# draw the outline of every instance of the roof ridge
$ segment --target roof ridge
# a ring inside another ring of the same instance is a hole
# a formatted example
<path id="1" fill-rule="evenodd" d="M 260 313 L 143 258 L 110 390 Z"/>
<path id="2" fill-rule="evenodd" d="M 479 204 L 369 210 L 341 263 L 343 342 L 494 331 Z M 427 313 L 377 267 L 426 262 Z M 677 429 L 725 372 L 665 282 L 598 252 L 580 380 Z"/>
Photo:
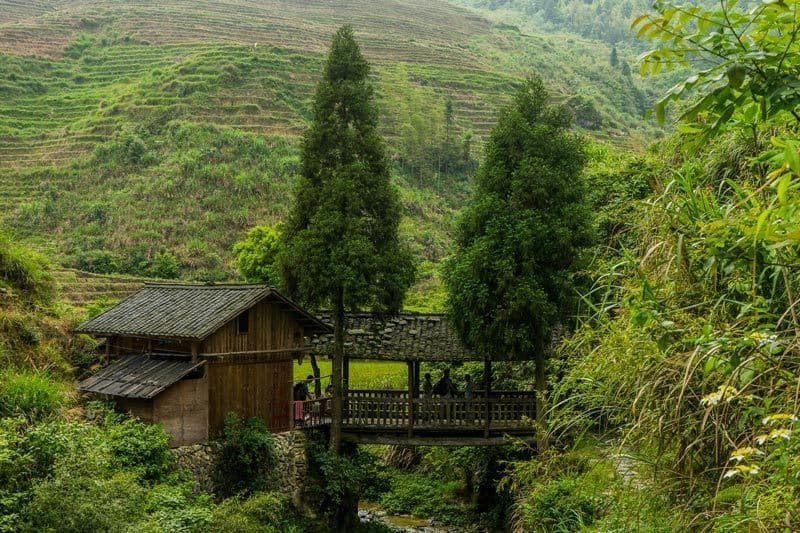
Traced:
<path id="1" fill-rule="evenodd" d="M 360 317 L 381 318 L 385 318 L 389 319 L 399 317 L 446 317 L 448 313 L 440 312 L 439 313 L 433 312 L 401 311 L 395 314 L 378 314 L 368 311 L 350 312 L 346 311 L 345 314 L 349 317 Z M 333 310 L 329 309 L 321 309 L 313 312 L 316 315 L 333 313 Z"/>
<path id="2" fill-rule="evenodd" d="M 175 288 L 208 289 L 225 289 L 229 290 L 234 289 L 274 289 L 274 287 L 268 284 L 238 283 L 213 283 L 165 282 L 148 282 L 150 281 L 144 283 L 144 287 Z"/>

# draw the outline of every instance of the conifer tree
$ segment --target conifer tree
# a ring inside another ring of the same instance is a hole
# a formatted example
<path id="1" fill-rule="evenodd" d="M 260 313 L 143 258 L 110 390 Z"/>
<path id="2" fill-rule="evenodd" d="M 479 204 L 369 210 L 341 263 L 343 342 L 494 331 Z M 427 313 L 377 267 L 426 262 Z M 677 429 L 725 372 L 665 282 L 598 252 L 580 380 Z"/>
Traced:
<path id="1" fill-rule="evenodd" d="M 611 66 L 616 68 L 619 64 L 619 60 L 618 53 L 615 45 L 614 47 L 613 45 L 612 50 L 610 56 L 610 64 Z"/>
<path id="2" fill-rule="evenodd" d="M 342 380 L 345 310 L 367 307 L 379 312 L 395 312 L 400 309 L 406 291 L 414 278 L 414 266 L 411 254 L 398 238 L 401 209 L 398 192 L 390 181 L 390 173 L 383 142 L 377 130 L 378 114 L 373 99 L 373 89 L 368 81 L 369 65 L 362 55 L 349 26 L 343 26 L 334 36 L 322 78 L 317 87 L 313 105 L 313 119 L 303 137 L 301 177 L 295 191 L 294 202 L 284 230 L 280 258 L 284 283 L 290 294 L 310 306 L 331 305 L 333 310 L 335 346 L 332 361 L 332 380 L 334 391 L 331 431 L 331 448 L 338 452 L 341 444 Z"/>
<path id="3" fill-rule="evenodd" d="M 554 326 L 570 313 L 575 293 L 572 276 L 580 250 L 591 242 L 590 212 L 583 200 L 581 176 L 586 157 L 582 139 L 570 130 L 571 118 L 565 108 L 550 106 L 546 89 L 538 78 L 529 80 L 501 116 L 488 141 L 485 158 L 477 173 L 474 197 L 459 220 L 456 252 L 445 264 L 444 273 L 450 318 L 463 341 L 477 352 L 490 357 L 534 358 L 537 395 L 537 417 L 541 449 L 547 446 L 544 433 L 546 388 L 545 359 Z"/>

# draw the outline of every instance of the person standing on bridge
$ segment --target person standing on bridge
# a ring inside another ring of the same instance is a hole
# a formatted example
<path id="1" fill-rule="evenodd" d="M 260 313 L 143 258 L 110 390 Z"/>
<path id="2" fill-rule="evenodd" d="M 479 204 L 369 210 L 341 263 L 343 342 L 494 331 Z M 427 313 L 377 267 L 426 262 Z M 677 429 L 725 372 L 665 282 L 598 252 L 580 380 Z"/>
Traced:
<path id="1" fill-rule="evenodd" d="M 309 384 L 313 381 L 314 377 L 312 375 L 308 375 L 306 379 L 295 384 L 293 389 L 294 409 L 294 418 L 296 423 L 298 422 L 303 423 L 305 418 L 305 408 L 304 403 L 309 397 Z"/>
<path id="2" fill-rule="evenodd" d="M 450 370 L 446 368 L 443 372 L 443 376 L 438 380 L 433 389 L 434 394 L 445 399 L 439 403 L 441 403 L 440 410 L 440 415 L 442 420 L 446 421 L 452 419 L 452 403 L 447 400 L 454 397 L 455 388 L 450 377 Z"/>
<path id="3" fill-rule="evenodd" d="M 431 402 L 434 387 L 432 381 L 431 373 L 425 373 L 422 392 L 423 401 L 422 406 L 422 419 L 426 421 L 430 419 Z"/>
<path id="4" fill-rule="evenodd" d="M 467 402 L 466 411 L 468 422 L 470 423 L 474 422 L 475 418 L 475 411 L 472 404 L 472 400 L 474 399 L 474 392 L 472 379 L 470 374 L 466 374 L 465 377 L 464 394 L 464 398 Z"/>
<path id="5" fill-rule="evenodd" d="M 432 378 L 430 373 L 425 373 L 424 377 L 423 390 L 423 398 L 430 399 L 433 393 L 433 389 Z"/>
<path id="6" fill-rule="evenodd" d="M 437 396 L 449 398 L 453 396 L 454 387 L 452 381 L 450 377 L 450 369 L 445 369 L 442 376 L 433 387 L 433 393 L 437 395 Z"/>

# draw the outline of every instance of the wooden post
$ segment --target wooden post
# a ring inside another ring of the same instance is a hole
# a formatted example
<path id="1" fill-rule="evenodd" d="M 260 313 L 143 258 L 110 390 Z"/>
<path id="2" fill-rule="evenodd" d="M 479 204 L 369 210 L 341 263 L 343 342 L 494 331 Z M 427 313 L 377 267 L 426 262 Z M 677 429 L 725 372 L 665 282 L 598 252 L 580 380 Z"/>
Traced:
<path id="1" fill-rule="evenodd" d="M 198 357 L 199 349 L 199 344 L 196 340 L 191 343 L 191 358 L 192 362 L 196 362 Z"/>
<path id="2" fill-rule="evenodd" d="M 491 402 L 490 404 L 492 378 L 491 363 L 491 359 L 486 359 L 484 363 L 485 398 L 485 425 L 484 436 L 488 438 L 490 434 L 491 422 Z"/>
<path id="3" fill-rule="evenodd" d="M 420 372 L 421 362 L 417 360 L 414 364 L 414 397 L 419 399 L 420 395 Z"/>
<path id="4" fill-rule="evenodd" d="M 113 338 L 114 337 L 111 337 L 106 339 L 105 348 L 105 361 L 107 365 L 110 361 L 110 343 L 112 342 Z"/>
<path id="5" fill-rule="evenodd" d="M 342 403 L 343 401 L 342 414 L 343 418 L 348 418 L 348 410 L 349 373 L 349 369 L 350 357 L 343 357 L 343 385 L 342 383 L 343 394 Z"/>
<path id="6" fill-rule="evenodd" d="M 413 430 L 415 418 L 414 415 L 414 394 L 415 386 L 414 382 L 415 370 L 415 364 L 412 360 L 407 361 L 408 385 L 408 435 L 409 437 L 413 436 Z"/>

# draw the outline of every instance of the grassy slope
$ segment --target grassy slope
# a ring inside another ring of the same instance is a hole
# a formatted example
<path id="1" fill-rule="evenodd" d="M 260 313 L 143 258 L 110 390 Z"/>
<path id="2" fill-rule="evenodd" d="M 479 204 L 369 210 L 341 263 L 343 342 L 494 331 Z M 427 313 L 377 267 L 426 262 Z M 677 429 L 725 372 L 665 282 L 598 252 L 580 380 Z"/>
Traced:
<path id="1" fill-rule="evenodd" d="M 526 36 L 445 2 L 351 1 L 342 3 L 229 0 L 220 2 L 19 2 L 0 0 L 0 208 L 14 232 L 63 259 L 90 250 L 108 250 L 150 257 L 164 247 L 174 252 L 186 271 L 210 278 L 230 272 L 230 248 L 249 226 L 282 218 L 297 165 L 296 142 L 309 115 L 309 103 L 331 33 L 340 23 L 352 23 L 371 63 L 382 113 L 382 123 L 392 157 L 403 157 L 410 138 L 440 136 L 445 98 L 454 98 L 457 134 L 473 129 L 478 141 L 490 131 L 497 108 L 505 103 L 522 76 L 540 71 L 562 100 L 579 93 L 593 100 L 606 126 L 595 135 L 636 146 L 648 135 L 637 121 L 642 95 L 631 81 L 608 65 L 606 46 L 576 38 Z M 467 185 L 461 180 L 417 180 L 397 175 L 408 217 L 403 227 L 420 256 L 434 265 L 447 250 L 449 224 L 466 195 Z M 132 140 L 141 139 L 147 156 L 145 161 L 132 161 L 127 151 Z"/>

